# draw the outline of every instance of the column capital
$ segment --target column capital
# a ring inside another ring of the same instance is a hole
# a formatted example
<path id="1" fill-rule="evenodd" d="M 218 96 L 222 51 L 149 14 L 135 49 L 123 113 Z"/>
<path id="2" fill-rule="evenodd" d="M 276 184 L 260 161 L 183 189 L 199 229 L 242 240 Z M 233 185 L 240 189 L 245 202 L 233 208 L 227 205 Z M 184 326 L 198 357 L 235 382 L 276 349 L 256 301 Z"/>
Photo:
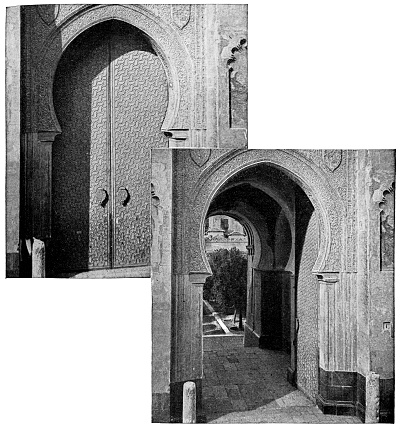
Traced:
<path id="1" fill-rule="evenodd" d="M 337 272 L 333 272 L 335 273 L 329 272 L 331 273 L 314 273 L 317 277 L 318 280 L 321 285 L 323 283 L 328 284 L 333 284 L 339 282 L 339 273 Z"/>
<path id="2" fill-rule="evenodd" d="M 206 272 L 193 272 L 193 271 L 189 273 L 189 281 L 193 284 L 199 286 L 203 286 L 207 278 L 208 277 L 212 275 L 212 273 Z"/>

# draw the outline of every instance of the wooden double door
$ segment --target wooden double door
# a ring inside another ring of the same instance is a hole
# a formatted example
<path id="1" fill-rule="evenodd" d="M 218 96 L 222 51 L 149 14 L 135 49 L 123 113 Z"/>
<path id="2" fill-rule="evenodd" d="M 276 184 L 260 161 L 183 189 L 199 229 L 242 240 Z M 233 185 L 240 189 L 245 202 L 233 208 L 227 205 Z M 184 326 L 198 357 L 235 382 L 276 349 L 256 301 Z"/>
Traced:
<path id="1" fill-rule="evenodd" d="M 73 42 L 64 54 L 58 66 L 54 82 L 53 94 L 56 112 L 62 131 L 53 144 L 51 269 L 53 273 L 71 272 L 95 269 L 142 266 L 150 264 L 150 148 L 155 147 L 168 147 L 168 140 L 160 130 L 167 109 L 168 91 L 167 79 L 163 64 L 142 32 L 127 24 L 117 21 L 109 21 L 88 30 Z"/>

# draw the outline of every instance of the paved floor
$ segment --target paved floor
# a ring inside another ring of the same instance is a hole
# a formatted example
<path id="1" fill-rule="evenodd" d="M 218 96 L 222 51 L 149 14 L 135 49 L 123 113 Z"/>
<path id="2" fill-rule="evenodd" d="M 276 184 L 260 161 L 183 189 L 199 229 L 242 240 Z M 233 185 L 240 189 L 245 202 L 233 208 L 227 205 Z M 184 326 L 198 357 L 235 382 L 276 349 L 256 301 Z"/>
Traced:
<path id="1" fill-rule="evenodd" d="M 204 337 L 204 368 L 203 391 L 203 405 L 206 418 L 208 423 L 317 423 L 321 424 L 330 423 L 362 423 L 357 417 L 325 415 L 301 392 L 289 384 L 286 380 L 286 369 L 289 363 L 288 354 L 255 348 L 244 348 L 240 337 L 219 336 Z"/>

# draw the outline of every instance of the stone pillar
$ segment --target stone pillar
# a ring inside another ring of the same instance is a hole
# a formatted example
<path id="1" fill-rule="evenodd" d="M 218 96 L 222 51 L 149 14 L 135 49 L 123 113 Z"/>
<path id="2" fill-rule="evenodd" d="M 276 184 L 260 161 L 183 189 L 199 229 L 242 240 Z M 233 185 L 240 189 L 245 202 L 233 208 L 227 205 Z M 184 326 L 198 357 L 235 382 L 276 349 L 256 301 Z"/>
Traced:
<path id="1" fill-rule="evenodd" d="M 19 249 L 20 227 L 19 223 L 20 211 L 20 82 L 21 42 L 20 37 L 21 19 L 20 6 L 7 7 L 6 14 L 6 166 L 7 170 L 6 175 L 6 277 L 19 277 Z"/>
<path id="2" fill-rule="evenodd" d="M 319 334 L 319 366 L 324 369 L 331 371 L 335 369 L 334 364 L 334 357 L 336 345 L 335 342 L 335 316 L 334 312 L 335 294 L 335 288 L 337 288 L 339 279 L 337 273 L 326 273 L 317 275 L 319 283 L 319 318 L 318 322 Z"/>
<path id="3" fill-rule="evenodd" d="M 43 241 L 33 238 L 32 255 L 32 278 L 45 278 L 45 245 Z"/>
<path id="4" fill-rule="evenodd" d="M 189 381 L 184 384 L 183 391 L 183 408 L 182 423 L 186 424 L 189 423 L 196 423 L 196 387 L 195 383 Z"/>
<path id="5" fill-rule="evenodd" d="M 365 423 L 379 423 L 379 408 L 380 401 L 379 382 L 380 378 L 379 375 L 373 372 L 369 372 L 366 377 L 366 396 L 365 419 Z"/>

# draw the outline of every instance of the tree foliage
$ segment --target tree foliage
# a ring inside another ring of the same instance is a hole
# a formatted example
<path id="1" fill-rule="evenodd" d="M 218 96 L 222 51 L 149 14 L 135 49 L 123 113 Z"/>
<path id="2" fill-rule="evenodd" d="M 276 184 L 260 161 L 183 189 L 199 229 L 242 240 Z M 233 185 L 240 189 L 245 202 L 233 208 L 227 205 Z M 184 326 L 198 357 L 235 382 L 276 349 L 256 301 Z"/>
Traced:
<path id="1" fill-rule="evenodd" d="M 244 312 L 246 308 L 247 280 L 247 259 L 237 248 L 229 249 L 218 249 L 208 255 L 209 260 L 213 275 L 207 279 L 204 288 L 204 299 L 216 302 L 221 311 L 227 311 L 233 307 L 236 311 Z"/>

